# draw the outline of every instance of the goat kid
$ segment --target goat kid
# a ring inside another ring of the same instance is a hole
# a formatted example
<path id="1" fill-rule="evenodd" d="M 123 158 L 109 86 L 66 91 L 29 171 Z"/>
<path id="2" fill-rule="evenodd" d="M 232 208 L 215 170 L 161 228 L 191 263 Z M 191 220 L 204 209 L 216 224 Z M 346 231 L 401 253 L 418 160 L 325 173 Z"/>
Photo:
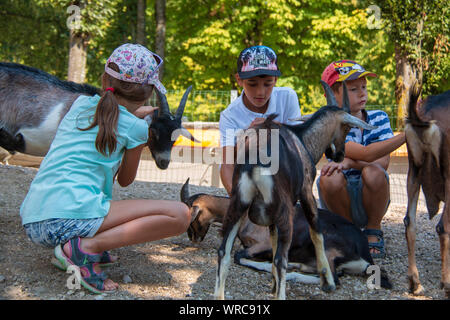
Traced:
<path id="1" fill-rule="evenodd" d="M 92 96 L 96 94 L 101 94 L 101 90 L 92 86 L 61 80 L 38 69 L 14 63 L 0 62 L 0 146 L 11 153 L 19 152 L 36 156 L 43 156 L 47 153 L 56 133 L 59 123 L 68 111 L 75 100 L 81 95 Z M 161 104 L 158 116 L 154 116 L 149 128 L 149 137 L 148 146 L 157 165 L 160 169 L 166 169 L 170 161 L 170 151 L 177 136 L 181 134 L 192 140 L 196 141 L 193 137 L 181 124 L 181 119 L 191 86 L 186 91 L 174 117 L 170 112 L 165 96 L 158 93 Z"/>
<path id="2" fill-rule="evenodd" d="M 276 124 L 272 121 L 274 115 L 269 116 L 264 123 L 254 128 L 258 133 L 255 137 L 262 136 L 260 131 L 264 129 L 267 134 L 267 141 L 271 141 L 270 136 L 273 130 L 278 130 L 278 148 L 269 151 L 269 146 L 265 146 L 271 157 L 278 156 L 279 170 L 273 174 L 268 174 L 268 168 L 258 158 L 256 164 L 250 164 L 247 160 L 249 158 L 248 143 L 245 149 L 245 164 L 237 163 L 234 169 L 230 205 L 223 220 L 223 240 L 218 252 L 218 267 L 216 277 L 215 298 L 224 299 L 224 287 L 230 261 L 230 253 L 239 229 L 246 217 L 245 213 L 248 212 L 248 218 L 255 224 L 269 227 L 273 253 L 273 263 L 272 272 L 275 295 L 276 299 L 285 299 L 285 287 L 288 252 L 291 242 L 293 229 L 294 205 L 299 199 L 310 227 L 310 236 L 314 245 L 318 271 L 320 275 L 322 291 L 335 291 L 334 278 L 325 254 L 322 231 L 319 224 L 317 206 L 312 191 L 313 184 L 316 173 L 316 165 L 324 153 L 333 161 L 342 161 L 345 154 L 345 137 L 352 126 L 370 130 L 375 128 L 348 113 L 348 98 L 345 84 L 344 90 L 345 110 L 338 107 L 328 98 L 334 96 L 331 89 L 326 83 L 322 82 L 327 96 L 327 106 L 321 108 L 303 124 L 293 125 Z"/>
<path id="3" fill-rule="evenodd" d="M 425 197 L 430 220 L 437 214 L 441 200 L 445 203 L 441 217 L 436 229 L 440 240 L 441 262 L 441 286 L 445 291 L 446 297 L 450 299 L 450 90 L 435 96 L 429 96 L 417 111 L 416 107 L 420 91 L 416 83 L 410 98 L 408 117 L 406 121 L 405 129 L 409 166 L 407 178 L 407 189 L 408 201 L 407 212 L 404 220 L 406 237 L 408 249 L 408 270 L 409 290 L 415 294 L 420 294 L 424 291 L 420 282 L 415 257 L 416 219 L 416 212 L 419 193 L 421 186 Z"/>
<path id="4" fill-rule="evenodd" d="M 337 276 L 338 270 L 345 273 L 362 275 L 366 273 L 367 268 L 374 263 L 369 250 L 367 237 L 355 225 L 343 218 L 326 210 L 318 209 L 318 219 L 322 226 L 326 256 L 333 273 L 337 285 L 339 281 Z M 189 177 L 180 191 L 180 199 L 189 207 L 191 215 L 191 222 L 187 232 L 190 240 L 195 243 L 202 242 L 212 223 L 222 221 L 227 211 L 230 201 L 229 197 L 225 197 L 203 194 L 189 195 Z M 239 230 L 237 236 L 244 248 L 234 254 L 234 261 L 239 265 L 262 271 L 270 272 L 270 268 L 265 261 L 272 261 L 273 257 L 268 228 L 256 225 L 246 218 Z M 293 222 L 293 236 L 288 255 L 288 269 L 296 268 L 303 272 L 317 274 L 315 251 L 309 232 L 309 226 L 302 208 L 297 202 Z M 294 272 L 289 272 L 286 276 L 287 281 L 291 280 L 303 283 L 319 284 L 321 280 L 317 276 Z M 392 286 L 386 274 L 382 270 L 380 287 L 391 289 Z"/>

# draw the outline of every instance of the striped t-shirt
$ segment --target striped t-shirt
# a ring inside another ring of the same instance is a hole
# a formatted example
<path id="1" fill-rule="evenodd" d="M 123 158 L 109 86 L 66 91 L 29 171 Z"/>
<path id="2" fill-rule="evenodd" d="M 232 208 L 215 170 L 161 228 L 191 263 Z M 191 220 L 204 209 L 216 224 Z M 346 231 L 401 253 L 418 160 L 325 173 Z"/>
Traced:
<path id="1" fill-rule="evenodd" d="M 351 128 L 351 129 L 346 138 L 346 142 L 352 141 L 353 142 L 358 143 L 364 146 L 368 146 L 372 143 L 386 140 L 394 136 L 391 128 L 390 123 L 388 116 L 384 111 L 380 110 L 362 110 L 363 114 L 365 117 L 367 123 L 378 127 L 373 130 L 365 130 L 364 129 L 362 133 L 360 128 Z M 344 174 L 349 175 L 360 175 L 362 171 L 354 169 L 344 170 Z"/>

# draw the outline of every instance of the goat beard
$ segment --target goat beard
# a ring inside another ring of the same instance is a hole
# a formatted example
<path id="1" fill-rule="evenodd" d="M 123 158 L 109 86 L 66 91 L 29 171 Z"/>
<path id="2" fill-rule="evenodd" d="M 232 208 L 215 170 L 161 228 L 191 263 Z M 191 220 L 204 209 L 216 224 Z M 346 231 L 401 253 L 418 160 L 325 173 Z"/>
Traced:
<path id="1" fill-rule="evenodd" d="M 332 149 L 331 148 L 327 148 L 325 152 L 325 154 L 326 158 L 331 160 L 335 162 L 341 162 L 344 160 L 345 154 L 344 152 L 340 151 L 333 153 Z"/>

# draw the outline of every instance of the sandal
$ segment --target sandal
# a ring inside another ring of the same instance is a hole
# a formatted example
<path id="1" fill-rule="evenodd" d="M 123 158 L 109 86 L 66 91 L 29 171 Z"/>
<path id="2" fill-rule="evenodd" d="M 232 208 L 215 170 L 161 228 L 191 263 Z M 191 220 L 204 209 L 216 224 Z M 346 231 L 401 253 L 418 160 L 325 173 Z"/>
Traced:
<path id="1" fill-rule="evenodd" d="M 101 255 L 99 263 L 99 267 L 104 268 L 109 267 L 117 263 L 117 260 L 113 261 L 109 253 L 110 252 L 104 251 Z M 51 262 L 54 266 L 63 271 L 66 271 L 67 269 L 66 265 L 60 262 L 56 257 L 52 257 Z"/>
<path id="2" fill-rule="evenodd" d="M 66 255 L 63 250 L 63 245 L 59 245 L 55 248 L 54 253 L 59 265 L 66 270 L 71 264 L 79 267 L 81 275 L 80 282 L 81 285 L 90 291 L 97 294 L 113 292 L 116 290 L 104 290 L 104 281 L 108 278 L 104 272 L 97 273 L 94 269 L 99 263 L 102 256 L 101 254 L 90 254 L 82 251 L 80 247 L 80 237 L 71 239 L 69 242 L 70 248 L 70 256 Z"/>
<path id="3" fill-rule="evenodd" d="M 94 269 L 98 263 L 94 263 L 92 264 L 88 264 L 80 267 L 81 278 L 80 279 L 80 284 L 88 290 L 95 294 L 99 294 L 115 292 L 115 289 L 111 290 L 105 290 L 104 285 L 104 281 L 108 278 L 104 272 L 97 273 Z"/>
<path id="4" fill-rule="evenodd" d="M 384 259 L 386 255 L 384 243 L 383 233 L 381 230 L 373 229 L 366 229 L 362 232 L 367 236 L 373 236 L 377 237 L 378 241 L 376 242 L 368 242 L 369 250 L 372 249 L 379 251 L 378 253 L 372 252 L 370 253 L 373 259 Z"/>

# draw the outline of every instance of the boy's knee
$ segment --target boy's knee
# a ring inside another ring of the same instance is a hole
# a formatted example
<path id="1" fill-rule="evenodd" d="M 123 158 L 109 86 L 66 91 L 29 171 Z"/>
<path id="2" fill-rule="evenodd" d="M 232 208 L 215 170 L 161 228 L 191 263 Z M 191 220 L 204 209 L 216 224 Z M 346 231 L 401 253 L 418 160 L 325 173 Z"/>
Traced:
<path id="1" fill-rule="evenodd" d="M 320 189 L 322 193 L 326 193 L 335 192 L 343 188 L 345 188 L 346 184 L 346 181 L 343 175 L 344 174 L 334 174 L 330 176 L 321 176 L 319 182 Z"/>
<path id="2" fill-rule="evenodd" d="M 370 188 L 380 188 L 384 186 L 388 186 L 388 180 L 387 182 L 386 172 L 381 166 L 377 165 L 369 165 L 362 170 L 361 177 L 363 181 L 364 185 L 365 185 Z"/>

